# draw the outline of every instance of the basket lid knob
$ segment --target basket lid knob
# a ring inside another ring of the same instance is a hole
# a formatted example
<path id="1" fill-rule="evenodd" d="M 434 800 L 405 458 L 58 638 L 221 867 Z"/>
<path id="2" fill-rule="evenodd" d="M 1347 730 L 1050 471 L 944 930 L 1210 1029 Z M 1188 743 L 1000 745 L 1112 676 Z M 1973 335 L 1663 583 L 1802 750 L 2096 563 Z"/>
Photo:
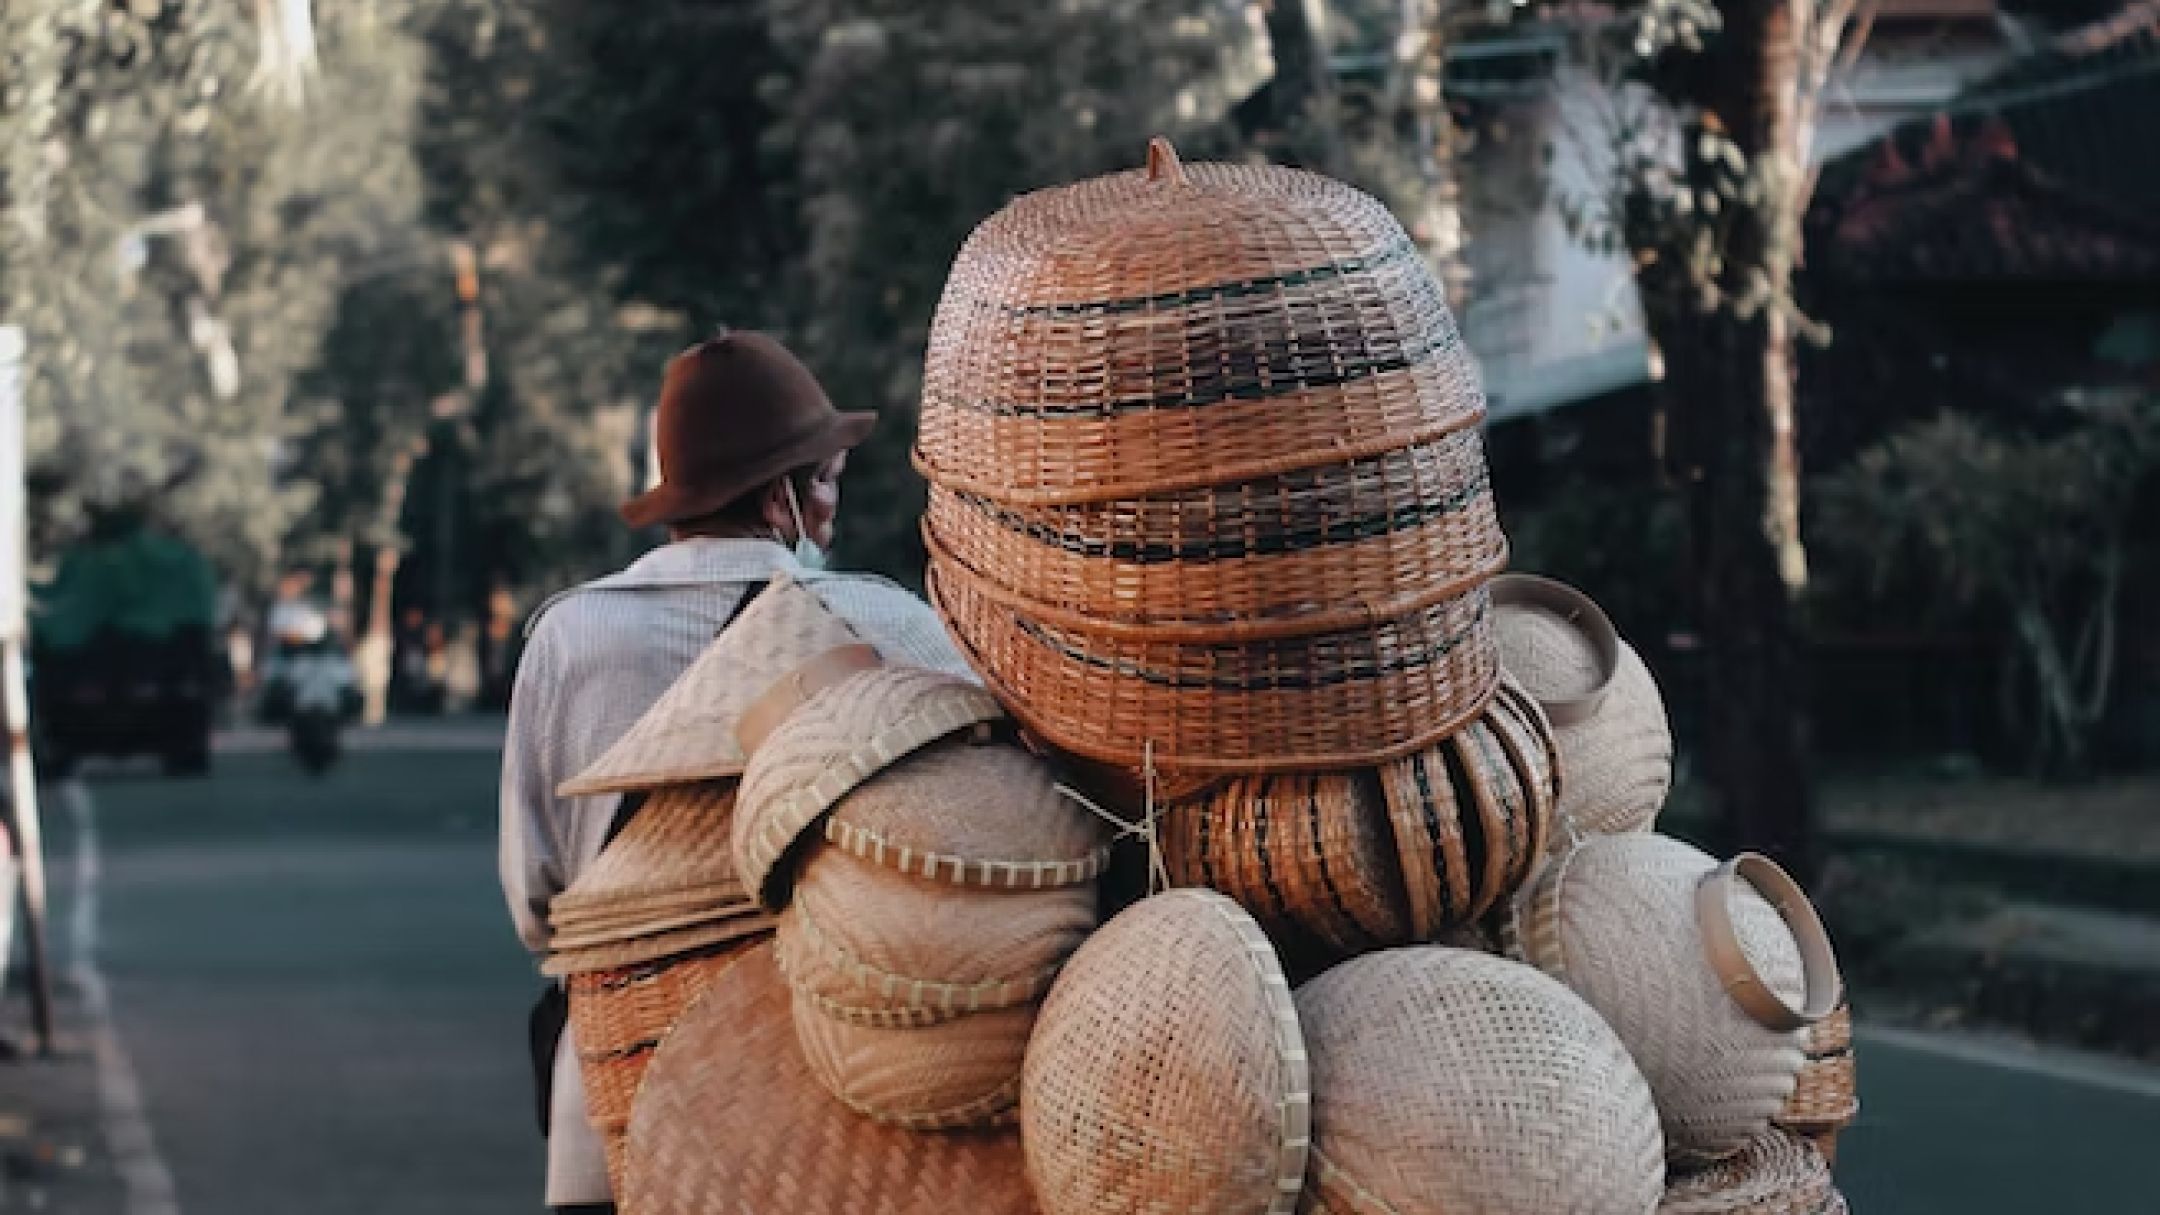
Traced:
<path id="1" fill-rule="evenodd" d="M 1174 185 L 1186 185 L 1186 179 L 1179 156 L 1170 140 L 1162 135 L 1151 138 L 1148 148 L 1146 167 L 1146 177 L 1151 182 L 1167 182 Z"/>

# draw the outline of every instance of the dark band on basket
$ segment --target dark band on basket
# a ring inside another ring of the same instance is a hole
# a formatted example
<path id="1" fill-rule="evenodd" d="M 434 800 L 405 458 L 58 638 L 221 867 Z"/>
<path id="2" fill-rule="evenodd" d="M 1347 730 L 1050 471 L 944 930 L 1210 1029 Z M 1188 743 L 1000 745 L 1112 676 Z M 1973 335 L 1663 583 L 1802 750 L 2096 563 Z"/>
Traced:
<path id="1" fill-rule="evenodd" d="M 1316 389 L 1336 387 L 1421 366 L 1459 349 L 1462 339 L 1443 313 L 1434 312 L 1420 332 L 1389 350 L 1382 348 L 1354 354 L 1335 348 L 1306 349 L 1293 343 L 1283 348 L 1263 341 L 1239 348 L 1252 357 L 1194 382 L 1184 390 L 1070 402 L 1022 402 L 969 399 L 958 404 L 973 412 L 1008 418 L 1065 418 L 1112 417 L 1130 413 L 1211 406 L 1225 402 L 1250 402 L 1281 398 Z"/>
<path id="2" fill-rule="evenodd" d="M 1329 687 L 1432 667 L 1471 639 L 1483 625 L 1487 616 L 1487 602 L 1480 598 L 1471 621 L 1460 630 L 1414 652 L 1382 661 L 1360 663 L 1356 669 L 1239 679 L 1225 676 L 1199 677 L 1151 669 L 1133 661 L 1107 658 L 1062 639 L 1051 628 L 1015 615 L 1014 625 L 1031 639 L 1068 660 L 1156 686 L 1227 691 L 1305 690 Z"/>
<path id="3" fill-rule="evenodd" d="M 1324 846 L 1323 817 L 1320 795 L 1320 780 L 1308 777 L 1304 783 L 1306 824 L 1313 847 L 1313 854 L 1319 876 L 1329 904 L 1341 922 L 1347 925 L 1362 943 L 1370 941 L 1371 935 L 1343 896 L 1331 871 L 1328 855 L 1329 849 Z"/>
<path id="4" fill-rule="evenodd" d="M 1254 529 L 1250 535 L 1241 533 L 1214 536 L 1175 543 L 1130 540 L 1100 541 L 1032 520 L 975 494 L 955 494 L 962 503 L 987 516 L 1003 529 L 1085 558 L 1104 558 L 1145 565 L 1283 555 L 1409 531 L 1467 510 L 1490 492 L 1489 474 L 1481 468 L 1471 483 L 1446 496 L 1344 520 L 1274 530 Z"/>
<path id="5" fill-rule="evenodd" d="M 1373 253 L 1302 270 L 1165 293 L 1092 302 L 1009 306 L 999 309 L 1009 315 L 1078 318 L 1147 312 L 1202 303 L 1246 298 L 1330 281 L 1345 276 L 1381 269 L 1410 257 L 1417 249 L 1406 235 Z"/>

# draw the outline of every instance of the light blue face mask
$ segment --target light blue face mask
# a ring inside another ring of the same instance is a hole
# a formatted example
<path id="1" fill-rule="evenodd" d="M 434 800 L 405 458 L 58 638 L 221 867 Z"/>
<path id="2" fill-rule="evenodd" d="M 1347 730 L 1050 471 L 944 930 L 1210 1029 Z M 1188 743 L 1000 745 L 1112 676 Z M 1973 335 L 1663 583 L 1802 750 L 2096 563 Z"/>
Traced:
<path id="1" fill-rule="evenodd" d="M 792 477 L 782 480 L 787 500 L 797 533 L 793 546 L 793 554 L 798 564 L 807 570 L 818 571 L 826 568 L 829 559 L 825 550 L 809 537 Z"/>

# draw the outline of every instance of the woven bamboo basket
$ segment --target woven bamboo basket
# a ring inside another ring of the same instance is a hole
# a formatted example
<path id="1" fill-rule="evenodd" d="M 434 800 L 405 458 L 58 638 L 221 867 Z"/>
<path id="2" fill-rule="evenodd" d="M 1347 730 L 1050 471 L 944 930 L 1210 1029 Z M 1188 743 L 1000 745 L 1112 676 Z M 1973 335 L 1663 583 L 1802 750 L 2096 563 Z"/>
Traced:
<path id="1" fill-rule="evenodd" d="M 1408 754 L 1441 739 L 1482 710 L 1499 675 L 1487 598 L 1481 586 L 1458 594 L 1413 591 L 1399 604 L 1346 609 L 1337 618 L 1211 626 L 1109 625 L 1014 594 L 945 559 L 935 559 L 928 578 L 930 596 L 970 661 L 1017 719 L 1055 748 L 1098 761 L 1136 769 L 1149 762 L 1179 772 L 1277 772 L 1359 767 Z"/>
<path id="2" fill-rule="evenodd" d="M 1011 507 L 979 494 L 932 487 L 924 527 L 932 543 L 976 575 L 1108 622 L 1200 624 L 1303 617 L 1358 602 L 1383 603 L 1405 588 L 1477 578 L 1500 570 L 1508 550 L 1495 521 L 1483 446 L 1476 430 L 1346 463 L 1300 470 L 1255 481 L 1198 488 L 1154 497 L 1040 507 Z"/>
<path id="3" fill-rule="evenodd" d="M 984 731 L 1004 715 L 994 699 L 978 687 L 955 677 L 916 668 L 883 667 L 853 674 L 821 690 L 779 721 L 760 743 L 745 772 L 732 829 L 733 857 L 743 883 L 765 908 L 776 910 L 785 905 L 793 876 L 791 858 L 816 823 L 845 796 L 908 756 L 963 731 Z"/>
<path id="4" fill-rule="evenodd" d="M 586 1095 L 588 1116 L 603 1140 L 612 1187 L 621 1194 L 627 1161 L 627 1135 L 636 1093 L 655 1052 L 683 1011 L 755 942 L 736 942 L 655 963 L 572 976 L 567 982 L 571 1030 Z"/>
<path id="5" fill-rule="evenodd" d="M 1803 1062 L 1800 1030 L 1830 1014 L 1840 993 L 1836 964 L 1820 922 L 1796 885 L 1765 858 L 1749 855 L 1724 865 L 1688 845 L 1657 835 L 1597 836 L 1551 860 L 1516 900 L 1514 942 L 1526 960 L 1563 981 L 1604 1015 L 1637 1060 L 1656 1095 L 1668 1147 L 1677 1162 L 1692 1163 L 1721 1158 L 1763 1132 L 1789 1098 Z"/>
<path id="6" fill-rule="evenodd" d="M 1829 1165 L 1804 1138 L 1773 1130 L 1750 1140 L 1738 1153 L 1725 1160 L 1676 1176 L 1658 1207 L 1659 1215 L 1842 1215 L 1845 1202 L 1834 1186 Z"/>
<path id="7" fill-rule="evenodd" d="M 1432 941 L 1446 931 L 1470 926 L 1513 894 L 1530 875 L 1552 834 L 1557 774 L 1551 731 L 1538 707 L 1512 682 L 1504 679 L 1483 716 L 1439 745 L 1381 767 L 1379 775 L 1411 915 L 1412 937 Z"/>
<path id="8" fill-rule="evenodd" d="M 1227 897 L 1188 888 L 1144 899 L 1111 921 L 1076 953 L 1042 1007 L 1025 1062 L 1021 1096 L 1023 1139 L 1034 1189 L 1048 1215 L 1139 1215 L 1144 1212 L 1203 1211 L 1216 1215 L 1290 1215 L 1305 1174 L 1311 1115 L 1304 1043 L 1290 994 L 1274 952 L 1255 922 Z"/>
<path id="9" fill-rule="evenodd" d="M 1852 1038 L 1852 1018 L 1849 1004 L 1842 1002 L 1830 1016 L 1806 1029 L 1803 1041 L 1806 1061 L 1797 1076 L 1793 1092 L 1773 1120 L 1775 1125 L 1808 1138 L 1827 1160 L 1835 1162 L 1837 1136 L 1857 1118 L 1859 1110 L 1855 1053 Z"/>
<path id="10" fill-rule="evenodd" d="M 1565 584 L 1529 575 L 1507 574 L 1492 581 L 1496 633 L 1503 669 L 1524 686 L 1546 711 L 1556 735 L 1563 778 L 1558 815 L 1576 833 L 1609 834 L 1651 830 L 1672 784 L 1673 743 L 1662 697 L 1647 667 L 1588 596 Z M 1555 848 L 1571 837 L 1565 830 L 1555 835 Z"/>
<path id="11" fill-rule="evenodd" d="M 715 1212 L 784 1212 L 793 1215 L 1033 1215 L 1037 1208 L 1029 1189 L 1019 1137 L 1013 1130 L 918 1133 L 865 1119 L 833 1099 L 814 1079 L 796 1041 L 788 991 L 768 948 L 760 947 L 729 969 L 682 1018 L 655 1054 L 633 1111 L 622 1209 L 640 1215 L 711 1215 Z"/>
<path id="12" fill-rule="evenodd" d="M 1109 860 L 1105 823 L 1061 792 L 1047 763 L 1015 746 L 982 744 L 966 736 L 937 742 L 865 782 L 842 798 L 825 820 L 824 838 L 835 847 L 865 861 L 939 883 L 1004 891 L 1043 890 L 1093 882 Z"/>
<path id="13" fill-rule="evenodd" d="M 1202 801 L 1171 810 L 1163 819 L 1162 852 L 1172 883 L 1212 888 L 1236 899 L 1263 927 L 1285 955 L 1321 955 L 1314 962 L 1333 962 L 1383 946 L 1408 943 L 1413 925 L 1379 782 L 1365 772 L 1240 777 Z"/>
<path id="14" fill-rule="evenodd" d="M 1582 1000 L 1534 969 L 1487 955 L 1436 946 L 1375 953 L 1337 967 L 1298 990 L 1296 1002 L 1311 1054 L 1315 1129 L 1305 1203 L 1305 1215 L 1474 1211 L 1488 1215 L 1649 1215 L 1664 1188 L 1663 1146 L 1650 1089 L 1618 1038 Z"/>
<path id="15" fill-rule="evenodd" d="M 790 959 L 817 966 L 804 975 L 828 974 L 831 981 L 810 988 L 845 1007 L 873 1011 L 899 1007 L 956 1014 L 1002 1008 L 1035 999 L 1048 989 L 1059 968 L 1097 926 L 1096 890 L 1089 884 L 1040 890 L 998 891 L 936 883 L 871 864 L 827 847 L 816 852 L 803 866 L 794 900 L 783 917 Z"/>
<path id="16" fill-rule="evenodd" d="M 1147 168 L 1022 197 L 981 224 L 959 251 L 934 320 L 926 358 L 917 461 L 931 482 L 1011 505 L 1099 502 L 1251 480 L 1360 458 L 1472 429 L 1485 412 L 1473 362 L 1415 245 L 1380 202 L 1338 182 L 1293 170 L 1248 166 L 1180 164 L 1166 141 L 1155 142 Z"/>

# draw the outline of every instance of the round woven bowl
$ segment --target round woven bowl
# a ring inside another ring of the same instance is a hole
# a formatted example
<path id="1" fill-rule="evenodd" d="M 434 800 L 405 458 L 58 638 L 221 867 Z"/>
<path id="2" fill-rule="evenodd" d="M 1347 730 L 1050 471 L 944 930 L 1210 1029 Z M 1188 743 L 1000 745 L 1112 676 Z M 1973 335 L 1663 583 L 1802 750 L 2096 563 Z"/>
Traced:
<path id="1" fill-rule="evenodd" d="M 1018 1101 L 1022 1063 L 1038 1008 L 1030 1004 L 965 1015 L 923 1026 L 879 1026 L 858 1024 L 826 1016 L 814 1003 L 797 998 L 793 1011 L 797 1037 L 813 1077 L 833 1096 L 859 1114 L 892 1125 L 921 1131 L 992 1125 L 1011 1120 Z"/>
<path id="2" fill-rule="evenodd" d="M 1444 932 L 1473 924 L 1516 891 L 1529 876 L 1552 834 L 1556 771 L 1551 731 L 1538 707 L 1510 681 L 1503 679 L 1484 715 L 1437 746 L 1383 766 L 1379 774 L 1416 940 L 1434 940 Z"/>
<path id="3" fill-rule="evenodd" d="M 1835 1215 L 1843 1210 L 1843 1199 L 1835 1189 L 1829 1165 L 1805 1139 L 1773 1130 L 1750 1140 L 1735 1156 L 1675 1177 L 1658 1209 L 1660 1215 Z"/>
<path id="4" fill-rule="evenodd" d="M 1193 773 L 1306 771 L 1367 766 L 1431 745 L 1482 710 L 1499 675 L 1486 596 L 1481 587 L 1423 602 L 1419 590 L 1400 611 L 1354 607 L 1327 631 L 1304 631 L 1310 623 L 1257 620 L 1217 626 L 1111 626 L 1007 591 L 933 550 L 929 595 L 975 669 L 1024 725 L 1055 748 L 1093 760 L 1136 769 L 1151 759 L 1161 769 Z"/>
<path id="5" fill-rule="evenodd" d="M 622 1209 L 642 1215 L 710 1215 L 714 1212 L 782 1212 L 797 1215 L 1031 1215 L 1037 1209 L 1028 1186 L 1021 1146 L 1014 1130 L 917 1133 L 865 1119 L 833 1099 L 813 1078 L 796 1040 L 788 990 L 767 948 L 760 947 L 719 978 L 683 1016 L 653 1057 L 633 1113 Z"/>
<path id="6" fill-rule="evenodd" d="M 1598 1010 L 1627 1044 L 1657 1097 L 1668 1147 L 1677 1161 L 1694 1162 L 1728 1155 L 1762 1132 L 1790 1096 L 1803 1061 L 1800 1030 L 1808 1019 L 1826 1015 L 1837 996 L 1837 973 L 1820 926 L 1796 886 L 1779 890 L 1782 912 L 1744 883 L 1723 881 L 1724 868 L 1701 851 L 1660 835 L 1597 836 L 1551 860 L 1516 900 L 1513 940 L 1524 959 L 1560 979 Z M 1742 1002 L 1747 990 L 1758 990 L 1783 1012 L 1771 1019 Z M 1738 963 L 1723 967 L 1714 951 L 1721 923 Z M 1812 1011 L 1789 1015 L 1804 1000 Z"/>
<path id="7" fill-rule="evenodd" d="M 784 915 L 790 959 L 806 962 L 802 983 L 821 973 L 832 977 L 812 989 L 843 1006 L 864 1011 L 906 1008 L 953 1014 L 1007 1007 L 1037 998 L 1097 924 L 1096 891 L 1092 884 L 1012 892 L 952 886 L 902 874 L 828 848 L 817 851 L 803 866 L 793 903 Z"/>
<path id="8" fill-rule="evenodd" d="M 1412 939 L 1412 922 L 1380 785 L 1366 772 L 1242 777 L 1197 803 L 1172 809 L 1162 818 L 1162 856 L 1173 884 L 1210 887 L 1237 900 L 1287 953 L 1304 954 L 1308 942 L 1331 961 Z"/>
<path id="9" fill-rule="evenodd" d="M 636 1093 L 654 1053 L 688 1005 L 748 950 L 750 943 L 732 943 L 655 963 L 572 976 L 567 983 L 570 1028 L 586 1094 L 588 1115 L 605 1148 L 612 1187 L 620 1194 L 627 1160 L 627 1134 Z"/>
<path id="10" fill-rule="evenodd" d="M 825 820 L 824 837 L 834 846 L 868 862 L 943 883 L 1002 890 L 1048 889 L 1090 882 L 1101 873 L 1109 857 L 1105 823 L 1059 791 L 1049 765 L 1015 746 L 981 744 L 962 736 L 936 743 L 872 778 L 842 798 Z"/>
<path id="11" fill-rule="evenodd" d="M 1312 1059 L 1314 1134 L 1305 1213 L 1477 1211 L 1486 1215 L 1649 1215 L 1664 1187 L 1663 1147 L 1650 1090 L 1621 1042 L 1584 1002 L 1536 970 L 1487 955 L 1438 946 L 1375 953 L 1337 967 L 1299 989 L 1296 1000 Z"/>
<path id="12" fill-rule="evenodd" d="M 1357 602 L 1385 603 L 1407 588 L 1481 577 L 1502 568 L 1507 548 L 1495 520 L 1481 436 L 1473 430 L 1363 459 L 1255 480 L 1146 497 L 1058 506 L 1006 506 L 984 495 L 932 487 L 923 526 L 934 544 L 976 575 L 1098 619 L 1139 623 L 1207 624 L 1254 619 L 1294 619 Z"/>
<path id="13" fill-rule="evenodd" d="M 1204 1211 L 1216 1215 L 1290 1215 L 1305 1173 L 1311 1116 L 1305 1050 L 1293 1004 L 1276 956 L 1256 923 L 1231 900 L 1214 892 L 1186 889 L 1155 896 L 1132 906 L 1095 934 L 1073 957 L 1042 1007 L 1025 1061 L 1020 1117 L 1031 1180 L 1048 1215 L 1139 1215 L 1143 1212 Z"/>
<path id="14" fill-rule="evenodd" d="M 733 857 L 742 882 L 764 907 L 776 910 L 785 905 L 792 876 L 787 857 L 817 820 L 844 796 L 910 754 L 964 730 L 983 727 L 1003 716 L 996 702 L 980 688 L 955 677 L 916 668 L 882 667 L 850 676 L 821 691 L 793 711 L 766 736 L 744 774 L 732 831 Z"/>
<path id="15" fill-rule="evenodd" d="M 1337 181 L 1297 171 L 1259 166 L 1182 165 L 1160 140 L 1146 169 L 1023 196 L 984 222 L 962 246 L 945 286 L 926 354 L 917 462 L 932 483 L 1016 505 L 1106 501 L 1244 481 L 1389 451 L 1473 428 L 1485 411 L 1472 360 L 1413 242 L 1380 202 Z"/>

